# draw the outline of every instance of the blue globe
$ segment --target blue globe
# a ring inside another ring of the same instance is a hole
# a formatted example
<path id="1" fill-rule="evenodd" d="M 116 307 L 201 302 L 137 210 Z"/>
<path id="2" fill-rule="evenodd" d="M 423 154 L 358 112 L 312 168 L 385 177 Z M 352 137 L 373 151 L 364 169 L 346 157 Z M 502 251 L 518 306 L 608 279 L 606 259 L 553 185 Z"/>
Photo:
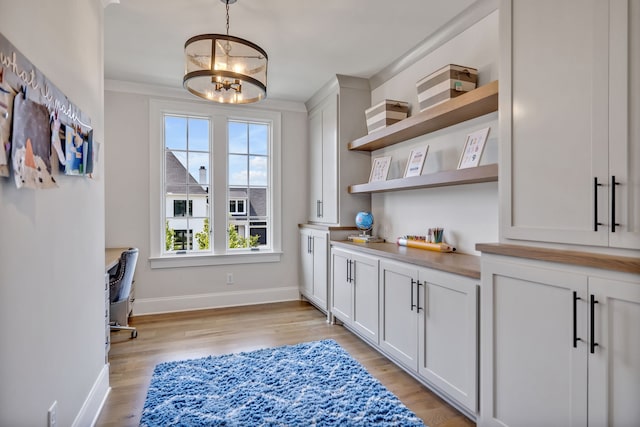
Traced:
<path id="1" fill-rule="evenodd" d="M 358 212 L 355 218 L 355 223 L 357 228 L 363 231 L 367 231 L 372 229 L 374 221 L 373 215 L 369 212 L 362 211 Z"/>

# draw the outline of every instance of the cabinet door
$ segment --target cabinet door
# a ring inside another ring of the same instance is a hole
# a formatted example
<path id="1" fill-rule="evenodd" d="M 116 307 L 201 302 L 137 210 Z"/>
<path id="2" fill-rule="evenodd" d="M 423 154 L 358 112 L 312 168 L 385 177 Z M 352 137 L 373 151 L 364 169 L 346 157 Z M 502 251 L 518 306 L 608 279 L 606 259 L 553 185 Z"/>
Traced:
<path id="1" fill-rule="evenodd" d="M 322 122 L 322 202 L 320 208 L 321 217 L 320 221 L 324 223 L 338 223 L 338 141 L 337 137 L 338 127 L 338 95 L 335 94 L 328 97 L 328 103 L 323 107 Z"/>
<path id="2" fill-rule="evenodd" d="M 481 426 L 525 426 L 530 425 L 587 426 L 587 338 L 586 319 L 587 277 L 582 275 L 533 267 L 524 263 L 514 263 L 491 260 L 482 255 L 481 320 Z M 582 341 L 574 341 L 574 323 L 576 327 L 576 334 Z M 574 310 L 574 291 L 581 300 L 576 301 Z"/>
<path id="3" fill-rule="evenodd" d="M 321 307 L 326 310 L 327 308 L 327 290 L 328 286 L 327 275 L 328 241 L 328 237 L 326 233 L 318 232 L 312 234 L 312 247 L 313 269 L 313 295 Z"/>
<path id="4" fill-rule="evenodd" d="M 310 181 L 309 196 L 309 220 L 315 222 L 321 221 L 321 207 L 323 190 L 322 185 L 323 156 L 322 152 L 323 148 L 322 133 L 322 109 L 317 109 L 312 112 L 309 117 L 309 142 L 310 146 L 309 159 L 309 177 Z"/>
<path id="5" fill-rule="evenodd" d="M 477 376 L 478 350 L 477 331 L 478 327 L 477 292 L 477 281 L 460 276 L 432 270 L 422 269 L 419 272 L 420 287 L 420 301 L 419 340 L 419 374 L 473 412 L 477 413 Z"/>
<path id="6" fill-rule="evenodd" d="M 597 302 L 593 307 L 594 323 L 594 338 L 597 345 L 589 356 L 588 368 L 589 372 L 589 402 L 588 407 L 589 425 L 600 426 L 640 426 L 640 420 L 640 327 L 640 283 L 626 282 L 589 277 L 589 293 L 593 295 Z"/>
<path id="7" fill-rule="evenodd" d="M 380 297 L 381 301 L 380 338 L 380 347 L 398 362 L 416 371 L 418 366 L 418 350 L 417 335 L 418 331 L 417 294 L 417 269 L 405 264 L 382 260 L 380 260 Z"/>
<path id="8" fill-rule="evenodd" d="M 609 201 L 610 209 L 616 211 L 610 213 L 613 222 L 617 223 L 616 231 L 612 232 L 611 223 L 607 227 L 610 231 L 610 246 L 623 248 L 640 249 L 640 119 L 640 61 L 640 2 L 636 0 L 612 0 L 610 18 L 611 37 L 610 68 L 610 124 L 609 131 L 610 169 L 606 184 L 611 190 Z M 613 176 L 618 185 L 610 185 Z M 615 188 L 615 199 L 611 198 Z"/>
<path id="9" fill-rule="evenodd" d="M 313 258 L 311 236 L 309 230 L 300 230 L 300 263 L 301 261 L 300 283 L 301 293 L 308 298 L 313 294 Z"/>
<path id="10" fill-rule="evenodd" d="M 354 293 L 353 328 L 364 337 L 377 344 L 378 342 L 379 319 L 378 312 L 379 314 L 378 261 L 376 258 L 355 254 L 353 254 L 353 289 Z"/>
<path id="11" fill-rule="evenodd" d="M 332 269 L 332 299 L 331 310 L 333 315 L 343 322 L 348 324 L 352 324 L 352 289 L 351 276 L 352 272 L 351 259 L 351 255 L 347 252 L 337 249 L 332 249 L 331 255 Z"/>
<path id="12" fill-rule="evenodd" d="M 608 95 L 608 2 L 600 0 L 574 0 L 506 1 L 500 7 L 502 56 L 500 95 L 501 117 L 501 143 L 500 180 L 505 197 L 501 219 L 503 234 L 506 238 L 608 246 L 607 210 L 609 100 Z M 594 231 L 597 211 L 597 220 L 605 225 Z M 595 177 L 605 186 L 594 189 Z"/>

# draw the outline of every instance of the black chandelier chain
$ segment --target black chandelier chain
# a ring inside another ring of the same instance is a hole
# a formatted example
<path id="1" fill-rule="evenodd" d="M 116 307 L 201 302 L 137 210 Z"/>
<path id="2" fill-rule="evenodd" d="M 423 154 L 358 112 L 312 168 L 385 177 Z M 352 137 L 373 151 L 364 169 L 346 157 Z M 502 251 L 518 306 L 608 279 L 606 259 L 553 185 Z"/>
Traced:
<path id="1" fill-rule="evenodd" d="M 228 37 L 229 33 L 229 0 L 227 0 L 226 3 L 226 34 Z"/>

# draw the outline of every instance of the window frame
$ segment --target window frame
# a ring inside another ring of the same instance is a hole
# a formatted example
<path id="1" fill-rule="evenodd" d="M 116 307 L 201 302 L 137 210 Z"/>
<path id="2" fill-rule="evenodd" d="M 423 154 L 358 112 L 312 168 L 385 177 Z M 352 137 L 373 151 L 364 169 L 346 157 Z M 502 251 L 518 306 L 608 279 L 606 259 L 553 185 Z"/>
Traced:
<path id="1" fill-rule="evenodd" d="M 281 219 L 281 113 L 272 111 L 239 107 L 228 107 L 198 102 L 175 101 L 156 99 L 149 99 L 150 149 L 150 258 L 151 268 L 166 268 L 270 262 L 279 262 L 281 257 L 282 228 Z M 210 162 L 209 183 L 211 202 L 210 216 L 211 232 L 211 252 L 199 253 L 163 253 L 165 227 L 163 222 L 165 205 L 163 184 L 164 180 L 164 115 L 179 115 L 209 119 L 210 145 Z M 268 211 L 271 222 L 272 241 L 269 249 L 251 250 L 227 249 L 227 228 L 229 201 L 227 192 L 228 186 L 228 136 L 227 123 L 231 120 L 268 123 L 271 129 L 269 153 L 269 186 L 271 194 L 271 201 Z M 224 238 L 219 237 L 219 230 L 224 230 Z"/>

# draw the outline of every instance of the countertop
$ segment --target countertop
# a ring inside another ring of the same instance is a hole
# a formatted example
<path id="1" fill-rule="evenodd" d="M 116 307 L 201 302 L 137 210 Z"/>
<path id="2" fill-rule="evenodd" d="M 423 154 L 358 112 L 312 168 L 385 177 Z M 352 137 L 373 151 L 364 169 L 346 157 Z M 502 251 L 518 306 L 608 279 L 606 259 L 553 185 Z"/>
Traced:
<path id="1" fill-rule="evenodd" d="M 538 247 L 496 243 L 484 243 L 480 244 L 476 244 L 476 250 L 486 253 L 516 257 L 537 260 L 555 262 L 610 270 L 624 272 L 640 274 L 640 258 L 626 257 L 570 250 L 551 249 Z"/>
<path id="2" fill-rule="evenodd" d="M 424 267 L 452 273 L 476 279 L 480 279 L 480 256 L 457 253 L 455 252 L 445 253 L 400 246 L 394 243 L 354 243 L 350 241 L 331 241 L 332 246 L 355 250 L 373 255 L 379 256 Z"/>

